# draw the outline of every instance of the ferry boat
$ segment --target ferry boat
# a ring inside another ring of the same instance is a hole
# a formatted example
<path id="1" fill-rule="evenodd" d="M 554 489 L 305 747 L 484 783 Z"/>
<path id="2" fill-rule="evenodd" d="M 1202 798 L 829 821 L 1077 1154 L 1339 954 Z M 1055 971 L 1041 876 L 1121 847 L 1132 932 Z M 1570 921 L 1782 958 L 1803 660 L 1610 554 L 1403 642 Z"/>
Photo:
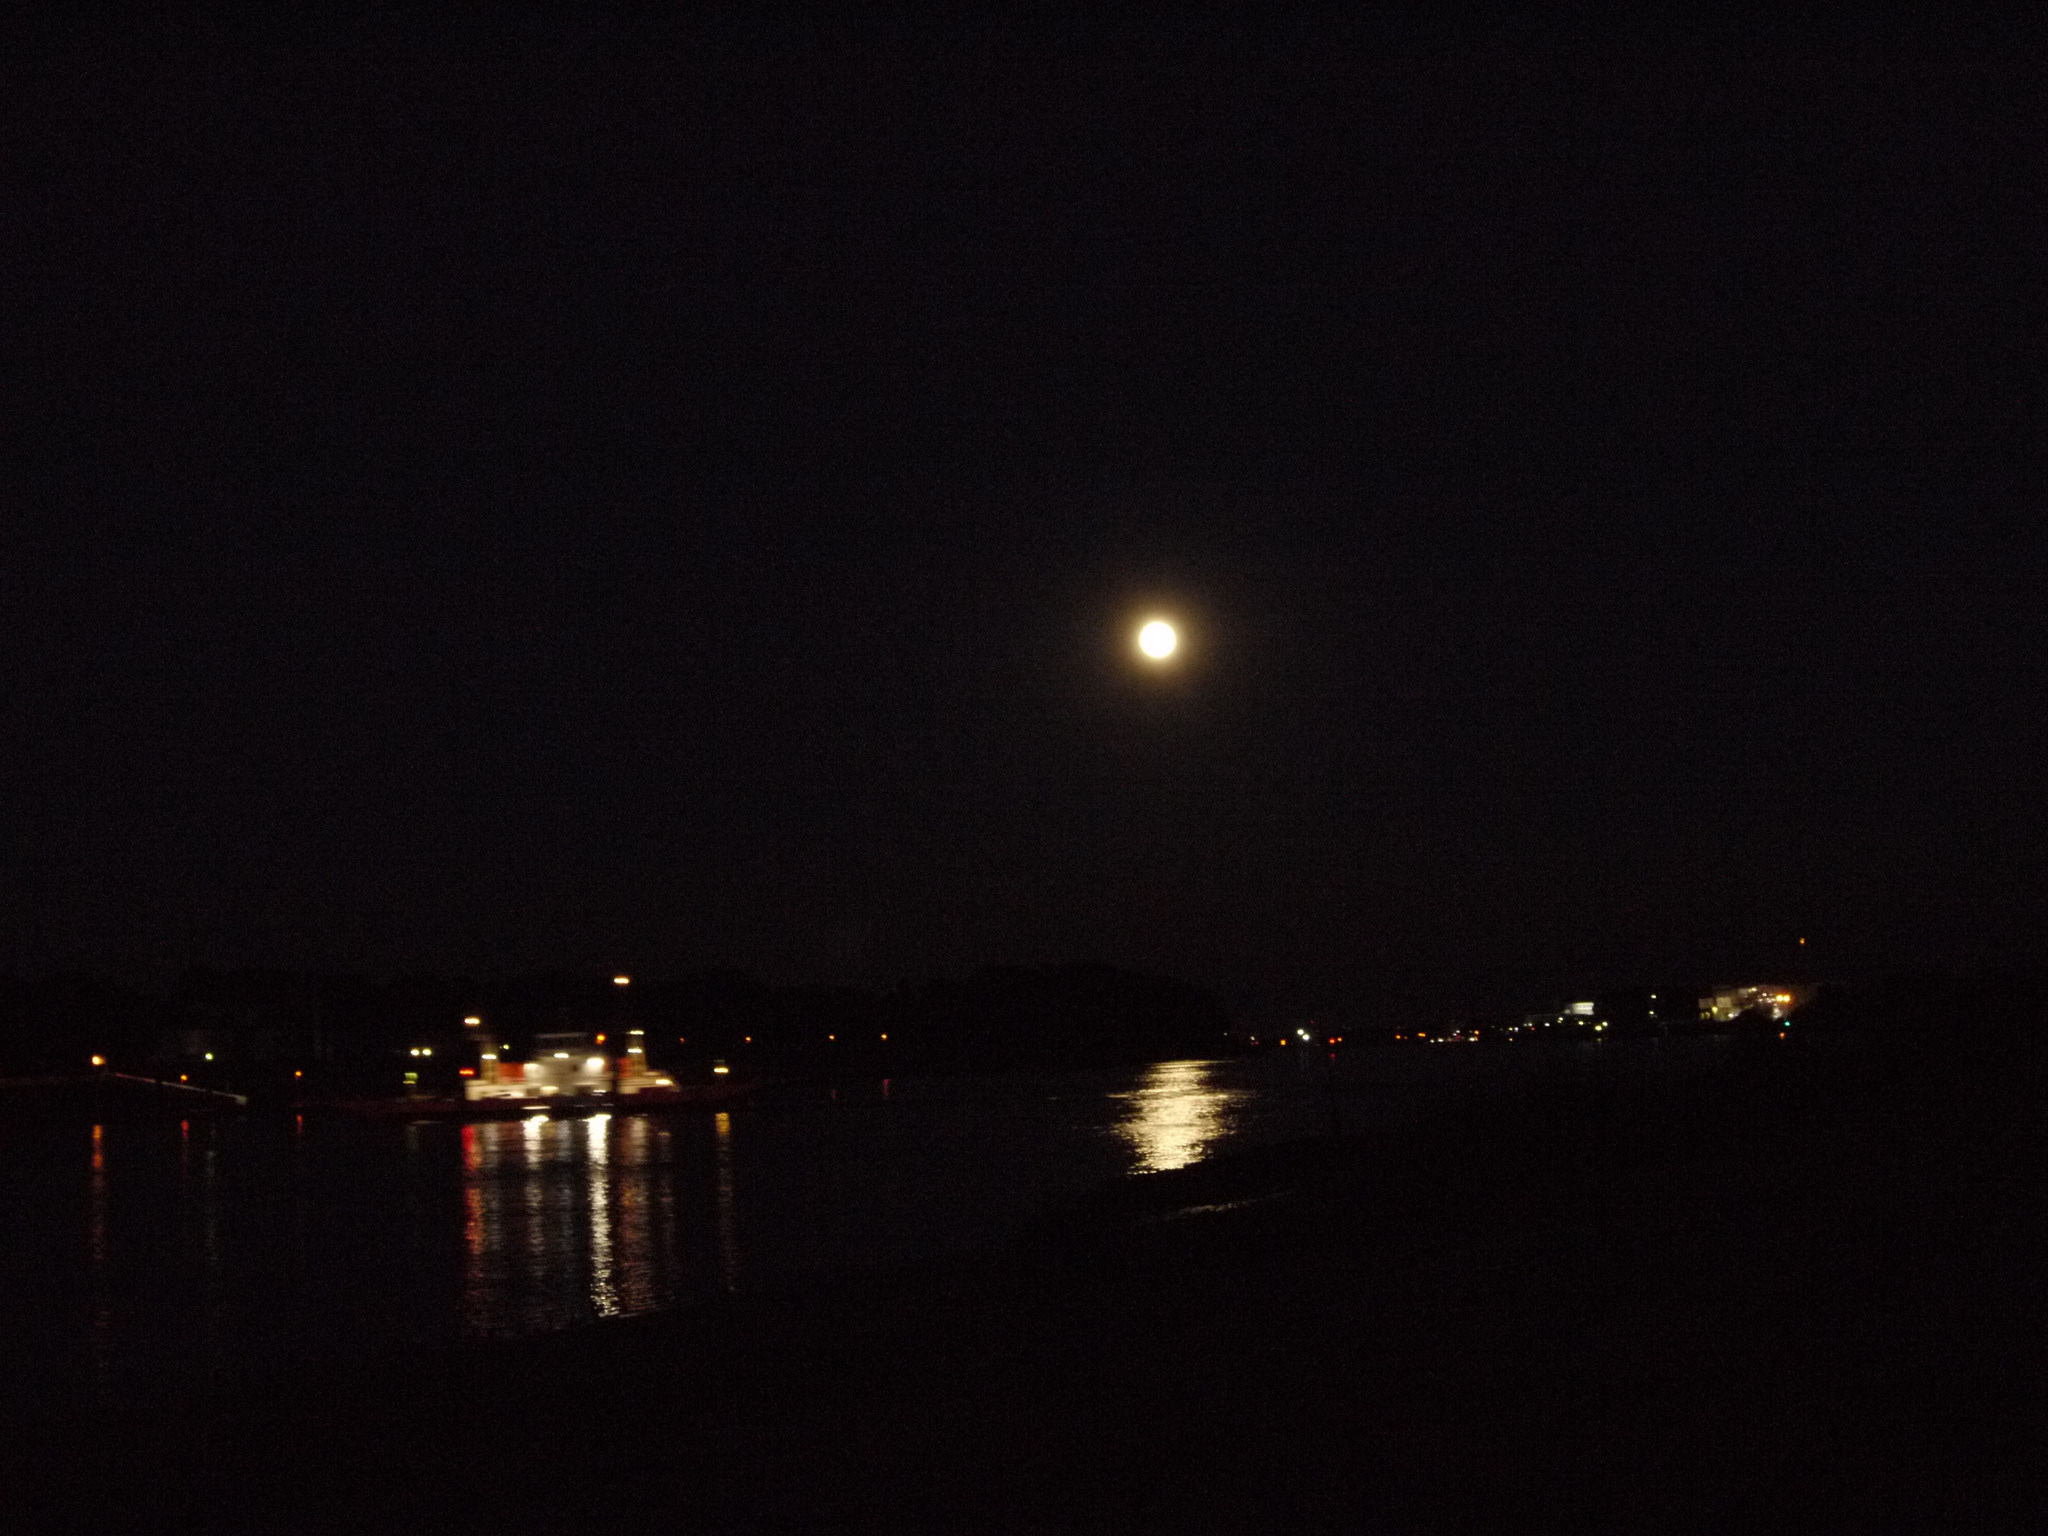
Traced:
<path id="1" fill-rule="evenodd" d="M 471 1119 L 518 1118 L 539 1114 L 570 1117 L 598 1113 L 648 1113 L 729 1106 L 750 1096 L 758 1084 L 732 1081 L 721 1063 L 713 1069 L 719 1079 L 712 1084 L 683 1084 L 648 1064 L 636 1029 L 625 1052 L 615 1055 L 605 1050 L 605 1036 L 576 1032 L 537 1035 L 531 1060 L 507 1061 L 494 1051 L 483 1052 L 474 1073 L 463 1078 L 461 1099 L 421 1095 L 347 1103 L 345 1109 L 378 1117 Z"/>

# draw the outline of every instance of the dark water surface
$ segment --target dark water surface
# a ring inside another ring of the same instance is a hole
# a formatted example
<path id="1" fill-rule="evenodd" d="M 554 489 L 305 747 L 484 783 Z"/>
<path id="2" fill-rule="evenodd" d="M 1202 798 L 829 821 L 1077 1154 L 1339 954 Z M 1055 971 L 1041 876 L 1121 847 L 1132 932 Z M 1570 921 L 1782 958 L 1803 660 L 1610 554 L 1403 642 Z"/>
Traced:
<path id="1" fill-rule="evenodd" d="M 232 1373 L 328 1352 L 540 1332 L 823 1272 L 893 1263 L 996 1239 L 1104 1181 L 1188 1165 L 1226 1148 L 1329 1130 L 1334 1101 L 1349 1127 L 1426 1110 L 1433 1098 L 1510 1080 L 1532 1063 L 1533 1052 L 1420 1049 L 1344 1056 L 1334 1067 L 1318 1052 L 1085 1073 L 867 1082 L 815 1089 L 721 1114 L 392 1125 L 315 1114 L 0 1131 L 0 1406 L 20 1410 L 169 1376 Z"/>

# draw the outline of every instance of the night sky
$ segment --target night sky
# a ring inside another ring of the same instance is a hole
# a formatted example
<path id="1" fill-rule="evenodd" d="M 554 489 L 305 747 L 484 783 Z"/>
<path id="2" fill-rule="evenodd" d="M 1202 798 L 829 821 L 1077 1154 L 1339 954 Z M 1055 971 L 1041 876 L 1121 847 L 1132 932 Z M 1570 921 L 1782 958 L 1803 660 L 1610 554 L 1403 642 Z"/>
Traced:
<path id="1" fill-rule="evenodd" d="M 1212 983 L 1237 1007 L 1501 1005 L 1551 987 L 2033 964 L 2042 957 L 2048 128 L 2039 37 L 1951 23 L 1916 31 L 1251 25 L 1043 31 L 845 21 L 816 30 L 513 22 L 486 6 L 470 21 L 17 29 L 0 64 L 0 498 L 0 967 L 162 977 L 191 962 L 362 970 L 745 966 L 771 978 L 881 984 L 997 963 L 1095 959 Z M 1189 644 L 1170 670 L 1137 665 L 1130 637 L 1152 610 L 1177 617 Z"/>

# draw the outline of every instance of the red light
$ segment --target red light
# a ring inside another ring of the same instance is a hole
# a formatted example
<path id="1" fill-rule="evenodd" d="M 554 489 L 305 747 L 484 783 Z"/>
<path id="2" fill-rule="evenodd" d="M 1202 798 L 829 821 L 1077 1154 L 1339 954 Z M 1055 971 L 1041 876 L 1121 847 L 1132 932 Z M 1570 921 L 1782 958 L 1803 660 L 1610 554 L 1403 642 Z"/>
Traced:
<path id="1" fill-rule="evenodd" d="M 472 1068 L 463 1068 L 459 1070 L 459 1076 L 464 1077 L 474 1077 L 476 1074 L 476 1070 Z"/>

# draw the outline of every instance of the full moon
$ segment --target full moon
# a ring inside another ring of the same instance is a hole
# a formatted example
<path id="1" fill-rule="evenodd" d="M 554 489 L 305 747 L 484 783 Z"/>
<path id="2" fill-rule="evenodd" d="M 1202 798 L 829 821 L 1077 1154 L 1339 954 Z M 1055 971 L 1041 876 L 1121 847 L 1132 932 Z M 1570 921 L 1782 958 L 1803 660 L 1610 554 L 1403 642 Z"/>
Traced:
<path id="1" fill-rule="evenodd" d="M 1177 649 L 1178 639 L 1174 626 L 1163 620 L 1155 619 L 1143 625 L 1138 634 L 1137 641 L 1138 647 L 1144 655 L 1156 661 L 1168 658 Z"/>

